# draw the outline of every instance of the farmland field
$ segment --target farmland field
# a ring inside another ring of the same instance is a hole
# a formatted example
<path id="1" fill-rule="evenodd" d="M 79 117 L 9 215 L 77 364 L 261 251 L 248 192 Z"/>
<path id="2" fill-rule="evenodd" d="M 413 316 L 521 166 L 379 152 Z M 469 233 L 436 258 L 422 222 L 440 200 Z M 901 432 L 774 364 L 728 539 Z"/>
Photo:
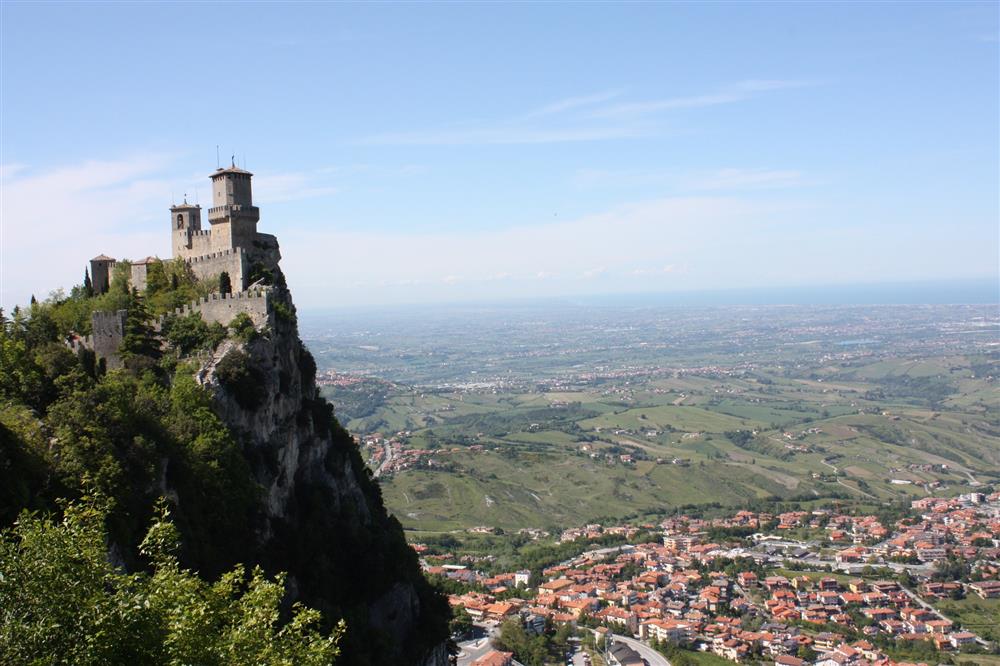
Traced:
<path id="1" fill-rule="evenodd" d="M 346 426 L 365 442 L 364 452 L 376 467 L 392 447 L 392 460 L 379 471 L 389 509 L 409 529 L 440 531 L 478 526 L 552 529 L 602 518 L 669 513 L 683 506 L 726 507 L 827 500 L 882 503 L 986 489 L 1000 482 L 1000 339 L 995 308 L 983 306 L 861 308 L 577 309 L 450 313 L 407 321 L 323 323 L 321 335 L 304 324 L 326 391 Z"/>

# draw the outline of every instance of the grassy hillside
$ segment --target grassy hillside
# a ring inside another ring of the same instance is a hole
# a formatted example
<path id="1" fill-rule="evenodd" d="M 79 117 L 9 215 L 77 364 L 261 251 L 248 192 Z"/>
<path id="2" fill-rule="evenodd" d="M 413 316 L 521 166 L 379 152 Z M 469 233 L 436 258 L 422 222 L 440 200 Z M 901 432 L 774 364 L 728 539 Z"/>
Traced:
<path id="1" fill-rule="evenodd" d="M 992 378 L 976 377 L 969 358 L 957 356 L 924 361 L 882 360 L 845 367 L 812 368 L 801 376 L 774 368 L 731 376 L 707 375 L 655 376 L 623 386 L 582 386 L 553 391 L 417 390 L 396 386 L 373 411 L 348 423 L 353 432 L 410 433 L 399 438 L 405 448 L 434 450 L 431 468 L 410 469 L 385 477 L 381 482 L 388 506 L 406 527 L 442 531 L 482 524 L 501 527 L 560 527 L 602 518 L 668 511 L 686 504 L 741 506 L 756 500 L 837 498 L 870 501 L 905 500 L 930 494 L 956 494 L 1000 481 L 1000 424 L 997 411 L 983 407 L 1000 402 L 1000 393 Z M 622 463 L 622 454 L 632 456 L 632 463 Z"/>

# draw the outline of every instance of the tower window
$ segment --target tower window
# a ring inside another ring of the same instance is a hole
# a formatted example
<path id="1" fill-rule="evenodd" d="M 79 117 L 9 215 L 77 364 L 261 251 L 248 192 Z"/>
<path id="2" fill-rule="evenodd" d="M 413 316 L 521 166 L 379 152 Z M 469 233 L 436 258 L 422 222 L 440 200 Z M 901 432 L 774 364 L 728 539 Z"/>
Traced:
<path id="1" fill-rule="evenodd" d="M 179 229 L 183 228 L 183 216 L 182 214 L 178 214 L 177 219 L 177 228 Z"/>

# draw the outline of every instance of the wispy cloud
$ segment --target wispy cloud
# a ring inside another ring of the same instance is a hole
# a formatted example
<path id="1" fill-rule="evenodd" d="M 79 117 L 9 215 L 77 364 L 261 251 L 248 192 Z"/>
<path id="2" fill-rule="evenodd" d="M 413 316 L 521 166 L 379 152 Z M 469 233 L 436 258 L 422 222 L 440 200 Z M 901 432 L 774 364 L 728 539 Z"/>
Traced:
<path id="1" fill-rule="evenodd" d="M 0 305 L 6 308 L 25 302 L 33 292 L 40 298 L 56 287 L 69 287 L 80 282 L 87 260 L 101 252 L 125 259 L 154 255 L 170 257 L 168 206 L 186 194 L 188 201 L 196 202 L 199 190 L 205 196 L 210 188 L 203 172 L 178 176 L 180 157 L 170 154 L 144 154 L 109 160 L 95 160 L 41 169 L 30 165 L 0 164 Z M 254 183 L 255 199 L 265 204 L 325 196 L 338 191 L 333 182 L 349 169 L 325 168 L 312 171 L 258 174 Z M 38 270 L 39 261 L 44 261 L 45 271 Z M 203 196 L 199 202 L 204 206 L 210 202 Z"/>
<path id="2" fill-rule="evenodd" d="M 561 113 L 579 108 L 593 105 L 608 101 L 623 94 L 621 90 L 611 90 L 591 95 L 571 97 L 556 101 L 529 112 L 522 117 L 526 119 L 541 117 Z"/>
<path id="3" fill-rule="evenodd" d="M 535 144 L 592 141 L 627 138 L 641 135 L 643 131 L 638 128 L 617 126 L 608 127 L 556 128 L 509 127 L 502 127 L 471 129 L 434 130 L 379 134 L 364 139 L 363 143 L 374 145 L 469 145 Z"/>
<path id="4" fill-rule="evenodd" d="M 322 169 L 314 171 L 279 173 L 271 173 L 263 172 L 255 176 L 254 189 L 255 200 L 265 204 L 299 200 L 334 195 L 341 189 L 333 184 L 333 175 L 330 169 Z"/>
<path id="5" fill-rule="evenodd" d="M 687 96 L 678 96 L 646 101 L 619 104 L 593 110 L 592 115 L 599 118 L 612 118 L 631 117 L 677 109 L 706 107 L 733 103 L 749 99 L 758 93 L 800 87 L 808 84 L 800 81 L 782 80 L 747 80 L 724 87 L 712 93 Z"/>
<path id="6" fill-rule="evenodd" d="M 730 168 L 711 172 L 696 174 L 683 179 L 680 184 L 681 188 L 694 191 L 772 189 L 799 186 L 805 184 L 801 172 L 794 170 L 749 169 L 738 169 Z"/>
<path id="7" fill-rule="evenodd" d="M 625 170 L 581 169 L 574 176 L 574 183 L 580 188 L 612 187 L 616 188 L 655 187 L 667 189 L 679 193 L 687 193 L 709 191 L 742 191 L 798 187 L 809 184 L 800 171 L 789 169 L 743 168 L 724 168 L 715 170 L 686 171 L 672 170 Z"/>
<path id="8" fill-rule="evenodd" d="M 368 145 L 437 145 L 441 146 L 472 145 L 535 144 L 617 140 L 651 135 L 661 130 L 649 123 L 639 123 L 639 117 L 674 109 L 703 107 L 738 102 L 765 92 L 806 85 L 800 81 L 751 79 L 735 83 L 709 93 L 645 101 L 624 102 L 610 105 L 606 104 L 623 96 L 622 90 L 609 90 L 591 94 L 569 97 L 549 103 L 516 116 L 496 120 L 490 123 L 400 132 L 384 132 L 361 138 L 359 142 Z"/>

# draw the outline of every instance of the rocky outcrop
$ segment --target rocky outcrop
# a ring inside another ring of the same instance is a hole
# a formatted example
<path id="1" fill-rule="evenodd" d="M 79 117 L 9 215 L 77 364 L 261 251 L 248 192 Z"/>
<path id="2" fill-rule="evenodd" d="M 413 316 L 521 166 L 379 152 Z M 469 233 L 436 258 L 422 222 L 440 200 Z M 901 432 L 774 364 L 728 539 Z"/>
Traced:
<path id="1" fill-rule="evenodd" d="M 348 627 L 341 664 L 446 664 L 447 604 L 423 579 L 415 555 L 406 544 L 399 523 L 387 514 L 378 487 L 361 459 L 354 440 L 337 424 L 331 405 L 321 398 L 315 383 L 315 363 L 299 339 L 290 294 L 279 286 L 271 295 L 276 307 L 272 325 L 248 340 L 227 339 L 198 370 L 195 378 L 213 394 L 216 411 L 238 438 L 260 490 L 259 511 L 255 523 L 256 560 L 270 570 L 288 571 L 290 596 L 319 608 L 331 619 L 345 617 Z M 266 250 L 271 258 L 279 256 L 276 243 Z M 277 286 L 285 284 L 279 269 L 274 265 Z"/>

